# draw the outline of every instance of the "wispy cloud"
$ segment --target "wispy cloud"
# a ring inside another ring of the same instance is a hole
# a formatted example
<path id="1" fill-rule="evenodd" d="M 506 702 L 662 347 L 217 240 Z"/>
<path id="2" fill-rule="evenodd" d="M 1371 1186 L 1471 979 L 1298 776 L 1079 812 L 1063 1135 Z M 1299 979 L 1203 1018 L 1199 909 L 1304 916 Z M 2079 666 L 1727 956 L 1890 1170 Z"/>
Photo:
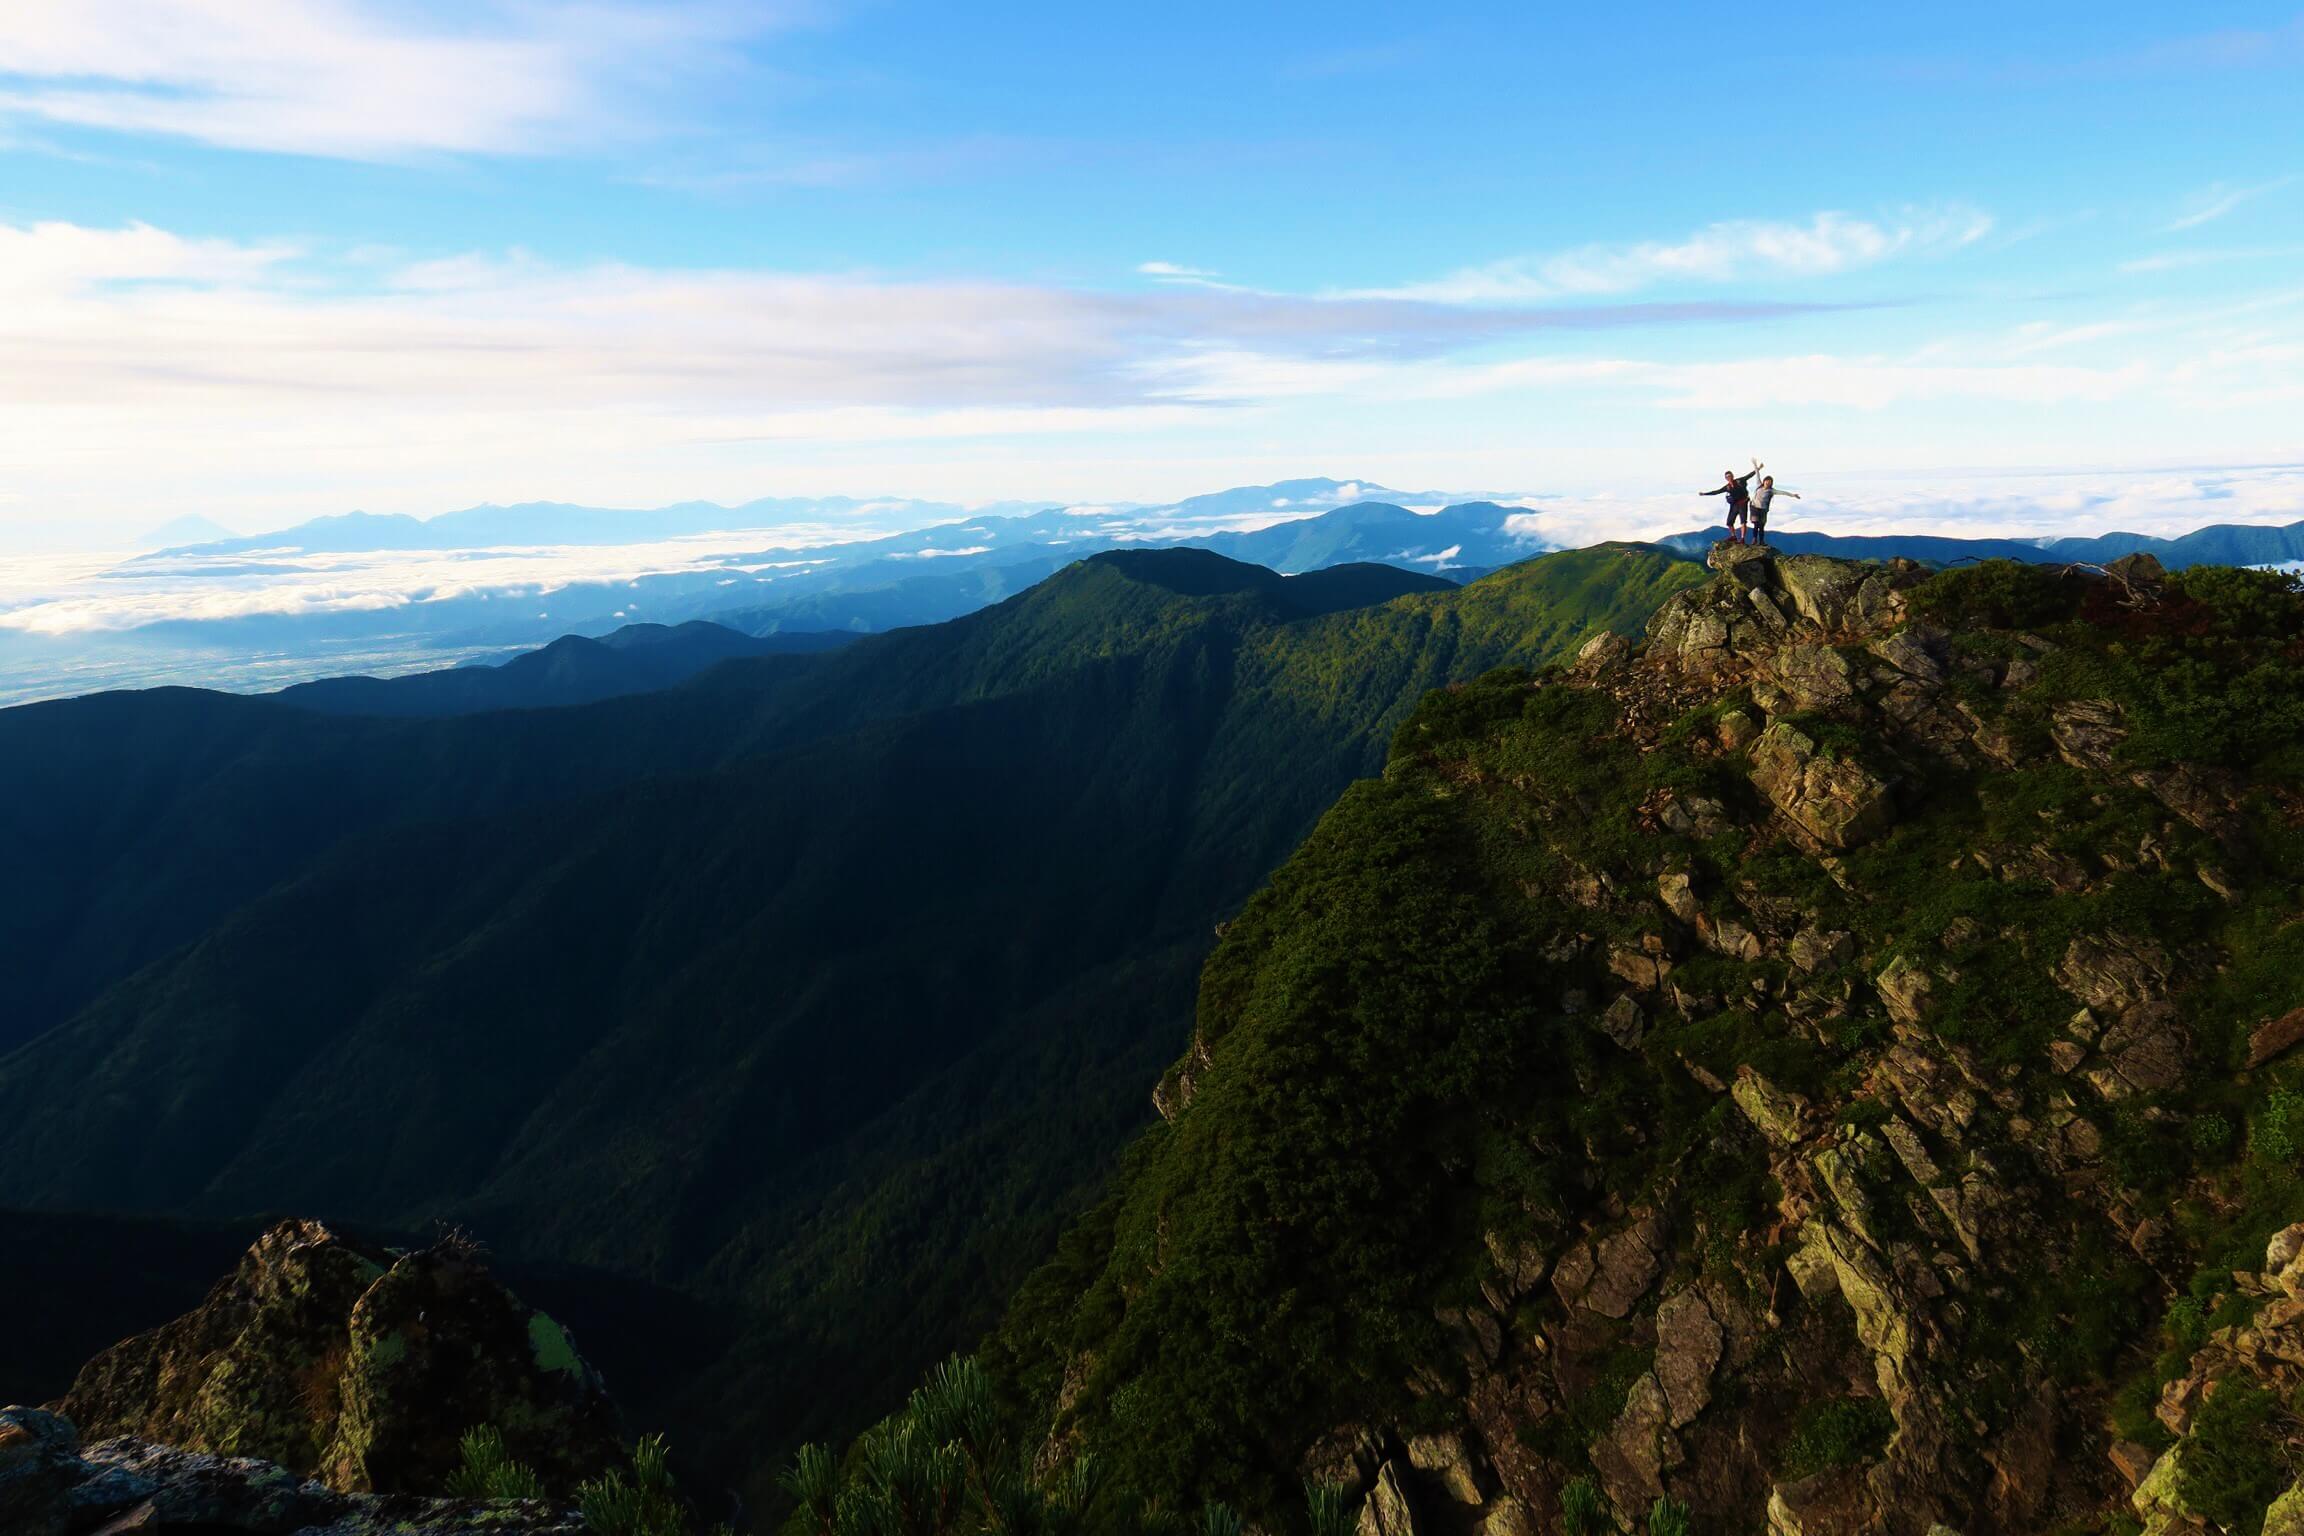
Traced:
<path id="1" fill-rule="evenodd" d="M 1880 264 L 1901 256 L 1939 254 L 1972 244 L 1992 230 L 1990 215 L 1962 206 L 1911 211 L 1889 219 L 1866 219 L 1828 210 L 1802 223 L 1740 219 L 1715 223 L 1679 241 L 1585 246 L 1549 256 L 1511 259 L 1458 270 L 1440 278 L 1372 291 L 1382 296 L 1445 303 L 1511 303 L 1627 293 L 1659 286 L 1719 284 L 1738 280 L 1827 277 Z"/>
<path id="2" fill-rule="evenodd" d="M 2165 226 L 2163 232 L 2172 233 L 2190 230 L 2222 218 L 2250 200 L 2288 185 L 2295 180 L 2293 175 L 2250 186 L 2231 186 L 2220 183 L 2208 187 L 2191 199 L 2189 210 Z"/>
<path id="3" fill-rule="evenodd" d="M 2202 249 L 2166 252 L 2121 262 L 2118 268 L 2122 273 L 2142 274 L 2184 269 L 2199 266 L 2265 260 L 2286 260 L 2304 256 L 2304 246 L 2291 245 Z"/>
<path id="4" fill-rule="evenodd" d="M 441 152 L 534 152 L 636 129 L 634 103 L 664 97 L 668 85 L 718 60 L 729 45 L 764 28 L 768 18 L 695 3 L 646 6 L 632 3 L 518 4 L 487 0 L 459 9 L 455 25 L 391 18 L 370 0 L 12 0 L 0 36 L 0 118 L 185 138 L 235 148 L 376 161 Z"/>

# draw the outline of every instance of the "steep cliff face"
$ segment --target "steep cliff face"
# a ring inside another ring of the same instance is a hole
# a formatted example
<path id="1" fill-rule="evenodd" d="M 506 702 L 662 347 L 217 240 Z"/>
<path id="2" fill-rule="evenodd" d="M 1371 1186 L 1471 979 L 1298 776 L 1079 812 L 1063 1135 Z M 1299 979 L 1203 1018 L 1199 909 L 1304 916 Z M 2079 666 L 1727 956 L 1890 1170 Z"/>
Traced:
<path id="1" fill-rule="evenodd" d="M 1602 635 L 1564 670 L 1498 674 L 1434 694 L 1400 733 L 1384 780 L 1357 786 L 1229 929 L 1203 980 L 1197 1032 L 1115 1190 L 1020 1297 L 987 1354 L 1053 1469 L 1086 1453 L 1168 1506 L 1213 1494 L 1282 1520 L 1302 1477 L 1350 1488 L 1365 1536 L 1644 1525 L 1805 1533 L 2093 1531 L 2127 1518 L 2156 1531 L 2286 1529 L 2304 1376 L 2304 1052 L 2304 600 L 2284 578 L 2237 571 L 1972 569 L 1943 574 L 1723 548 L 1713 581 L 1664 604 L 1640 646 Z"/>
<path id="2" fill-rule="evenodd" d="M 59 1409 L 89 1439 L 130 1435 L 192 1452 L 259 1459 L 342 1492 L 437 1493 L 460 1464 L 459 1437 L 476 1426 L 492 1426 L 555 1494 L 615 1463 L 620 1452 L 614 1408 L 594 1373 L 553 1318 L 526 1306 L 494 1280 L 476 1249 L 456 1239 L 398 1255 L 359 1243 L 317 1221 L 288 1221 L 268 1230 L 194 1312 L 107 1349 L 81 1371 Z"/>

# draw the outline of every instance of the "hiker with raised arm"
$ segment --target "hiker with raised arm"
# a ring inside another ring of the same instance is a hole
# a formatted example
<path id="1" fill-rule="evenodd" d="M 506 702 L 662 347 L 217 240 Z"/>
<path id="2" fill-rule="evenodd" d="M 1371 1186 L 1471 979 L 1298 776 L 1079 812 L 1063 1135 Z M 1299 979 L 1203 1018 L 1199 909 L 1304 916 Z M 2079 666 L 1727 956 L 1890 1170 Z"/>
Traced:
<path id="1" fill-rule="evenodd" d="M 1700 494 L 1709 496 L 1718 494 L 1727 496 L 1727 510 L 1726 521 L 1728 543 L 1741 543 L 1740 531 L 1746 522 L 1750 503 L 1749 481 L 1764 467 L 1759 460 L 1753 459 L 1753 470 L 1740 477 L 1731 469 L 1724 472 L 1723 484 Z"/>
<path id="2" fill-rule="evenodd" d="M 1746 521 L 1753 543 L 1764 545 L 1767 520 L 1772 501 L 1779 495 L 1800 500 L 1800 493 L 1778 489 L 1773 476 L 1764 476 L 1751 492 Z"/>

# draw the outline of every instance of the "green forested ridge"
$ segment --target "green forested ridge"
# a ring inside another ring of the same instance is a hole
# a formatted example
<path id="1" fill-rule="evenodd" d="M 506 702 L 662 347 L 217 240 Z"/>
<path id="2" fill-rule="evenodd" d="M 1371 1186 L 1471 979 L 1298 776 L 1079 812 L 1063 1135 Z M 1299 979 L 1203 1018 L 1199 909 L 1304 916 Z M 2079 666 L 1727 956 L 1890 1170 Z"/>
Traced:
<path id="1" fill-rule="evenodd" d="M 1181 1035 L 1207 937 L 1349 779 L 1374 767 L 1399 713 L 1438 682 L 1563 655 L 1600 626 L 1628 629 L 1700 572 L 1651 551 L 1613 547 L 1548 557 L 1445 592 L 1404 573 L 1281 578 L 1200 552 L 1101 555 L 998 607 L 951 624 L 871 638 L 833 655 L 728 663 L 681 689 L 579 708 L 430 721 L 322 720 L 272 703 L 166 691 L 0 713 L 9 839 L 65 900 L 37 907 L 39 933 L 14 935 L 47 1008 L 101 993 L 0 1062 L 0 1198 L 12 1203 L 225 1215 L 294 1210 L 406 1230 L 443 1217 L 470 1223 L 509 1257 L 583 1261 L 727 1300 L 758 1320 L 712 1371 L 619 1389 L 680 1422 L 683 1448 L 762 1467 L 792 1435 L 848 1428 L 937 1352 L 972 1336 L 1101 1177 Z"/>
<path id="2" fill-rule="evenodd" d="M 1445 1520 L 1671 1520 L 1700 1529 L 1754 1528 L 1773 1490 L 1832 1529 L 2120 1530 L 2132 1477 L 2174 1441 L 2165 1484 L 2225 1528 L 2251 1531 L 2296 1477 L 2303 1276 L 2266 1239 L 2304 1216 L 2304 1057 L 2304 910 L 2304 596 L 2290 577 L 2207 567 L 2141 585 L 1997 564 L 1884 586 L 1885 621 L 1792 632 L 1567 676 L 1502 669 L 1428 697 L 1398 733 L 1383 779 L 1354 784 L 1226 931 L 1203 973 L 1187 1101 L 1128 1148 L 1110 1190 L 1022 1289 L 981 1357 L 1005 1393 L 1008 1433 L 1055 1470 L 1087 1457 L 1137 1512 L 1235 1500 L 1277 1528 L 1303 1529 L 1305 1475 L 1337 1477 L 1382 1506 L 1381 1463 Z M 1894 815 L 1877 833 L 1817 842 L 1759 784 L 1753 732 L 1767 719 L 1804 734 L 1835 795 L 1886 795 Z M 1743 624 L 1753 613 L 1726 575 L 1710 610 Z M 1769 590 L 1784 613 L 1823 561 Z M 855 1448 L 851 1476 L 870 1481 L 881 1440 Z"/>

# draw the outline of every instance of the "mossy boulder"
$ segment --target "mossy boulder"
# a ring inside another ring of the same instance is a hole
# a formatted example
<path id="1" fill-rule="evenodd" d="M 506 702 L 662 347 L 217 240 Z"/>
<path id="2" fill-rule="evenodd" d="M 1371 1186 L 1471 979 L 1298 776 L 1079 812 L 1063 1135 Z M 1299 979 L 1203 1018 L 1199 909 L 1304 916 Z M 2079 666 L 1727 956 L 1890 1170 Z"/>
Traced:
<path id="1" fill-rule="evenodd" d="M 90 1436 L 132 1434 L 188 1450 L 262 1459 L 343 1492 L 431 1493 L 459 1466 L 458 1439 L 470 1427 L 493 1424 L 514 1453 L 559 1492 L 619 1459 L 616 1413 L 598 1378 L 559 1323 L 524 1304 L 494 1278 L 476 1246 L 455 1238 L 405 1254 L 364 1245 L 319 1222 L 290 1220 L 267 1231 L 194 1312 L 106 1350 L 81 1371 L 61 1407 Z"/>

